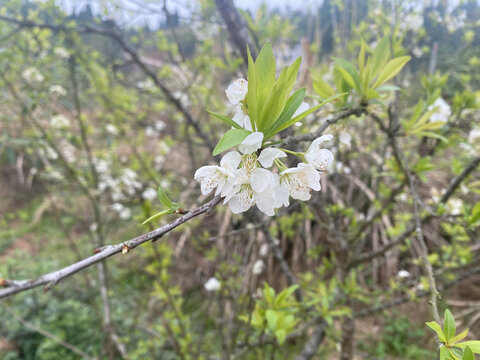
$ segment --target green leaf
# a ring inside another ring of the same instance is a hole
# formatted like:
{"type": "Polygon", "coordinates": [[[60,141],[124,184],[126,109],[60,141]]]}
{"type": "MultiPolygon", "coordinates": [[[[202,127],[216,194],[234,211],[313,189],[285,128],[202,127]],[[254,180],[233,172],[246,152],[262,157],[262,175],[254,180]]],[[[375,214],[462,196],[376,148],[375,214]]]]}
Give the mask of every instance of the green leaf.
{"type": "Polygon", "coordinates": [[[480,354],[480,341],[464,341],[466,342],[457,343],[452,346],[458,347],[463,349],[467,347],[468,346],[472,352],[476,354],[480,354]]]}
{"type": "Polygon", "coordinates": [[[172,203],[171,201],[166,194],[161,185],[159,185],[158,190],[158,198],[159,200],[165,207],[170,208],[172,207],[172,203]]]}
{"type": "Polygon", "coordinates": [[[475,360],[475,358],[474,354],[470,348],[469,346],[466,346],[464,350],[464,352],[462,360],[475,360]]]}
{"type": "MultiPolygon", "coordinates": [[[[360,94],[361,90],[361,83],[359,74],[357,70],[354,65],[347,61],[343,59],[333,57],[334,61],[343,69],[349,74],[351,79],[352,83],[349,82],[349,85],[351,85],[353,89],[354,87],[360,94]]],[[[347,78],[344,79],[348,82],[347,78]]]]}
{"type": "Polygon", "coordinates": [[[266,43],[261,50],[255,62],[255,68],[257,81],[257,94],[258,98],[257,101],[260,108],[261,108],[270,92],[275,81],[275,77],[276,67],[275,60],[271,44],[270,43],[266,43]]]}
{"type": "Polygon", "coordinates": [[[469,225],[472,225],[479,221],[480,221],[480,202],[478,202],[473,208],[470,216],[468,220],[469,225]]]}
{"type": "Polygon", "coordinates": [[[455,321],[453,316],[450,310],[446,309],[444,315],[444,326],[443,330],[447,341],[455,337],[456,329],[455,321]]]}
{"type": "Polygon", "coordinates": [[[234,121],[228,117],[214,112],[209,110],[207,110],[207,112],[225,123],[230,126],[239,129],[243,128],[242,127],[234,121]]]}
{"type": "Polygon", "coordinates": [[[372,60],[371,65],[372,73],[371,75],[373,79],[383,68],[383,67],[387,62],[390,57],[390,46],[389,37],[385,36],[378,44],[373,53],[371,58],[372,60]]]}
{"type": "Polygon", "coordinates": [[[450,345],[454,344],[459,341],[466,337],[468,333],[469,330],[468,329],[466,330],[452,338],[453,339],[449,339],[449,343],[450,345]]]}
{"type": "Polygon", "coordinates": [[[436,332],[438,337],[440,341],[445,343],[446,341],[446,339],[444,333],[442,329],[438,323],[434,321],[430,321],[432,322],[427,322],[426,325],[436,332]]]}
{"type": "Polygon", "coordinates": [[[142,225],[144,225],[165,215],[173,213],[175,211],[170,209],[166,209],[155,214],[150,217],[143,222],[142,221],[142,225]]]}
{"type": "Polygon", "coordinates": [[[282,346],[286,338],[286,331],[284,329],[280,329],[275,332],[275,336],[279,345],[282,346]]]}
{"type": "Polygon", "coordinates": [[[240,144],[251,132],[244,129],[231,129],[225,133],[216,146],[212,153],[214,156],[219,154],[224,151],[230,149],[230,148],[240,144]]]}
{"type": "Polygon", "coordinates": [[[267,139],[271,137],[277,133],[275,130],[292,118],[293,115],[303,101],[305,97],[306,90],[303,88],[296,91],[287,101],[282,112],[278,118],[272,126],[267,132],[265,139],[267,139]]]}
{"type": "Polygon", "coordinates": [[[313,88],[316,93],[322,98],[325,99],[335,94],[335,91],[322,79],[320,75],[312,74],[313,82],[313,88]]]}
{"type": "Polygon", "coordinates": [[[309,115],[313,113],[323,106],[327,103],[340,97],[345,96],[345,93],[341,93],[343,94],[338,94],[331,97],[323,101],[323,102],[316,106],[312,108],[283,123],[283,125],[276,127],[274,131],[276,133],[278,133],[298,122],[302,120],[309,115]]]}
{"type": "Polygon", "coordinates": [[[276,311],[271,309],[267,309],[269,310],[266,310],[266,317],[269,328],[273,331],[275,331],[277,324],[278,317],[276,311]]]}
{"type": "Polygon", "coordinates": [[[374,89],[375,89],[398,74],[405,64],[411,59],[410,56],[403,56],[401,57],[395,58],[389,61],[381,71],[372,87],[374,89]]]}
{"type": "Polygon", "coordinates": [[[259,130],[263,131],[270,128],[277,120],[277,119],[281,114],[292,90],[296,80],[299,68],[301,62],[301,58],[298,58],[293,64],[283,70],[274,85],[261,110],[261,114],[258,120],[259,130]]]}
{"type": "Polygon", "coordinates": [[[248,59],[248,89],[246,97],[249,116],[254,123],[257,124],[257,110],[258,106],[257,99],[257,88],[258,86],[257,73],[255,69],[255,64],[252,57],[249,49],[247,45],[248,59]]]}

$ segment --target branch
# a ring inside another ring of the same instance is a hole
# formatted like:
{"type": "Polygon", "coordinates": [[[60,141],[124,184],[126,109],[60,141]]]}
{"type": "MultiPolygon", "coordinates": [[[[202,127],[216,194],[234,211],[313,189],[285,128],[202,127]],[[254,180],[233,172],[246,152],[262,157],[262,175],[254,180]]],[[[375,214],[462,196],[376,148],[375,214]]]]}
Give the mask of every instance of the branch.
{"type": "Polygon", "coordinates": [[[217,8],[226,26],[232,41],[235,46],[240,53],[244,61],[244,64],[248,64],[248,59],[247,46],[248,46],[253,59],[257,58],[255,48],[249,38],[246,25],[235,7],[233,0],[215,0],[217,8]]]}
{"type": "Polygon", "coordinates": [[[358,107],[340,112],[335,115],[329,119],[327,118],[317,131],[311,133],[298,136],[289,136],[284,139],[276,144],[277,147],[283,147],[301,142],[308,141],[312,141],[321,136],[324,131],[331,125],[341,120],[349,117],[353,115],[358,116],[366,112],[365,108],[358,107]]]}
{"type": "MultiPolygon", "coordinates": [[[[351,264],[352,267],[357,265],[361,263],[369,261],[378,256],[383,254],[395,246],[401,243],[409,236],[415,231],[415,227],[416,226],[412,225],[400,235],[389,243],[381,247],[374,251],[360,255],[353,260],[351,264]]],[[[463,181],[467,177],[480,165],[480,157],[478,157],[473,159],[460,175],[453,180],[450,185],[446,192],[442,197],[439,202],[437,206],[446,203],[463,181]]],[[[435,217],[431,215],[428,215],[420,220],[423,224],[427,223],[435,217]]]]}
{"type": "Polygon", "coordinates": [[[0,298],[2,298],[30,289],[43,285],[47,285],[44,290],[48,290],[61,280],[112,256],[133,249],[146,242],[152,240],[152,242],[160,238],[180,225],[201,214],[210,212],[214,207],[220,203],[222,199],[220,197],[216,197],[203,205],[168,224],[148,233],[118,244],[105,246],[95,250],[96,254],[59,270],[46,274],[34,279],[16,281],[14,280],[0,279],[0,286],[7,287],[0,290],[0,298]]]}

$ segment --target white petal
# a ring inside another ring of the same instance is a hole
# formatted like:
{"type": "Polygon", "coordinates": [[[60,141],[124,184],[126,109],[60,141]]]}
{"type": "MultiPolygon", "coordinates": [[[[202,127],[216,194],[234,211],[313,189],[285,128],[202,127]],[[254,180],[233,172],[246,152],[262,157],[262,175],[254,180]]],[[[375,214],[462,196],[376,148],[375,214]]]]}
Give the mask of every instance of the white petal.
{"type": "Polygon", "coordinates": [[[334,157],[333,153],[330,150],[326,149],[320,149],[317,156],[316,160],[316,164],[315,166],[318,170],[325,171],[329,168],[333,161],[334,157]]]}
{"type": "Polygon", "coordinates": [[[199,182],[205,177],[210,175],[216,171],[218,167],[216,166],[204,166],[200,168],[195,172],[194,179],[199,182]]]}
{"type": "Polygon", "coordinates": [[[239,149],[241,153],[245,154],[249,154],[253,153],[259,149],[261,147],[264,135],[262,132],[254,132],[246,137],[243,141],[239,146],[239,149]]]}
{"type": "Polygon", "coordinates": [[[230,209],[234,214],[238,214],[247,211],[254,203],[253,193],[251,193],[247,190],[242,188],[239,192],[228,201],[228,205],[230,209]]]}
{"type": "Polygon", "coordinates": [[[301,176],[303,181],[307,186],[316,191],[320,191],[320,175],[312,165],[308,164],[300,163],[298,166],[299,169],[301,169],[301,173],[298,175],[301,176]]]}
{"type": "Polygon", "coordinates": [[[243,128],[249,131],[253,131],[251,124],[251,122],[249,116],[240,108],[235,115],[232,120],[242,127],[243,128]]]}
{"type": "Polygon", "coordinates": [[[275,185],[274,189],[275,193],[275,208],[278,208],[282,206],[288,207],[289,205],[289,194],[288,189],[287,189],[279,184],[275,185]]]}
{"type": "Polygon", "coordinates": [[[241,161],[241,154],[236,151],[233,151],[226,153],[223,157],[220,162],[221,167],[222,167],[228,170],[233,170],[237,169],[241,161]]]}
{"type": "Polygon", "coordinates": [[[260,210],[269,216],[273,216],[275,214],[274,212],[275,198],[275,194],[272,189],[268,189],[268,190],[261,193],[256,193],[255,196],[256,204],[259,210],[260,210]]]}
{"type": "Polygon", "coordinates": [[[203,195],[207,195],[208,194],[215,188],[220,185],[221,182],[224,178],[221,176],[219,176],[219,172],[216,172],[212,174],[203,178],[201,182],[201,191],[203,195]]]}
{"type": "Polygon", "coordinates": [[[308,110],[309,110],[309,106],[306,102],[302,102],[299,106],[295,112],[292,117],[293,118],[299,115],[308,110]]]}
{"type": "Polygon", "coordinates": [[[325,134],[327,135],[323,135],[313,141],[308,150],[308,151],[315,150],[319,149],[319,145],[325,142],[330,141],[334,138],[333,137],[331,134],[325,134]]]}
{"type": "Polygon", "coordinates": [[[264,191],[270,185],[271,185],[272,180],[272,176],[271,172],[265,169],[259,168],[257,168],[252,171],[251,176],[250,182],[252,189],[256,192],[260,193],[264,191]]]}
{"type": "Polygon", "coordinates": [[[258,160],[263,167],[268,168],[272,166],[273,164],[274,159],[279,158],[287,157],[287,155],[282,151],[278,149],[274,148],[267,148],[263,150],[262,151],[258,159],[258,160]]]}
{"type": "Polygon", "coordinates": [[[229,85],[226,91],[225,90],[228,100],[229,98],[230,103],[235,105],[244,100],[248,90],[248,83],[245,79],[241,78],[235,81],[229,85]]]}

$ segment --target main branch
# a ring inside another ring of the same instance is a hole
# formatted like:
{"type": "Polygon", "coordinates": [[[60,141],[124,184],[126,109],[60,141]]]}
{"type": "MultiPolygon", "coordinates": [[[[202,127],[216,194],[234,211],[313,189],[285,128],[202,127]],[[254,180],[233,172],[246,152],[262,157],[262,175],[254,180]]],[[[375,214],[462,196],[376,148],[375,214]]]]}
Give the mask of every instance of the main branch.
{"type": "Polygon", "coordinates": [[[37,278],[17,281],[17,280],[0,279],[0,287],[6,287],[0,290],[0,299],[26,290],[45,285],[47,290],[56,284],[61,280],[112,256],[133,249],[150,240],[154,241],[171,231],[180,225],[201,214],[208,212],[221,202],[221,197],[215,197],[210,201],[201,206],[196,209],[191,211],[170,223],[148,233],[118,244],[105,246],[95,250],[97,253],[87,258],[56,271],[41,276],[37,278]]]}

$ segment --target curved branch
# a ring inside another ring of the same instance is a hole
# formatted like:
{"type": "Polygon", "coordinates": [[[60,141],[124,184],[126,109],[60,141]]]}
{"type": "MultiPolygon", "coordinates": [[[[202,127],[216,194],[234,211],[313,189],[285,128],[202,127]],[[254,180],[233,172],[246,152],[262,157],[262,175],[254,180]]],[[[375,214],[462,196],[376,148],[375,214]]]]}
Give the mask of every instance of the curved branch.
{"type": "Polygon", "coordinates": [[[30,289],[44,285],[46,285],[44,290],[48,290],[55,285],[61,280],[112,256],[133,249],[146,242],[151,240],[153,242],[180,225],[201,214],[210,212],[222,199],[219,197],[214,197],[213,199],[194,210],[190,211],[186,214],[170,223],[148,233],[118,244],[105,246],[95,250],[96,254],[56,271],[45,274],[37,278],[18,281],[14,280],[0,279],[0,287],[6,287],[0,290],[0,298],[2,298],[30,289]]]}

